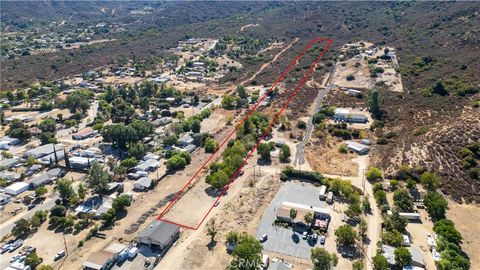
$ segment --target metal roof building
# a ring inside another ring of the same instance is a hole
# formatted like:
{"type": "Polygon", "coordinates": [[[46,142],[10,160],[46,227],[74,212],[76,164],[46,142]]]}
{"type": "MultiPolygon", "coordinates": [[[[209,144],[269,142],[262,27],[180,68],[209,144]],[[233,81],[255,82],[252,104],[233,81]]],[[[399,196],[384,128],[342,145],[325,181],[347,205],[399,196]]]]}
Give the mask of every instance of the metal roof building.
{"type": "Polygon", "coordinates": [[[145,229],[140,232],[136,238],[137,243],[145,244],[150,246],[154,245],[158,246],[162,250],[170,247],[178,238],[180,234],[179,226],[169,223],[164,222],[157,220],[152,221],[145,229]]]}

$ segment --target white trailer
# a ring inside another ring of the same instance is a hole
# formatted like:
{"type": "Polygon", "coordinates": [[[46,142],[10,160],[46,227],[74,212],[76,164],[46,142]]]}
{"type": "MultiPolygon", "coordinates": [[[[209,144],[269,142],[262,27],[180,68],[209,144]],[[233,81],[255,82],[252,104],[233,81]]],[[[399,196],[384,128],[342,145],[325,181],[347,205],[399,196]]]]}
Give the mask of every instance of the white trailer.
{"type": "Polygon", "coordinates": [[[333,202],[333,192],[331,191],[329,192],[328,193],[326,198],[326,202],[330,204],[334,203],[333,202]]]}
{"type": "Polygon", "coordinates": [[[326,193],[327,187],[324,185],[323,184],[320,188],[319,193],[319,199],[321,200],[325,200],[326,198],[326,193]]]}

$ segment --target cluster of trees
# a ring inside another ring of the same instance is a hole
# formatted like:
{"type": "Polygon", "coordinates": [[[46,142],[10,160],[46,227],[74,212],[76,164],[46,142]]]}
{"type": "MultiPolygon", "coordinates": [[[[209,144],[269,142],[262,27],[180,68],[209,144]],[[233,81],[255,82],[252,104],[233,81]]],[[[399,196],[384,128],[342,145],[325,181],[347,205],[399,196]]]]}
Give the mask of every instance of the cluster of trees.
{"type": "Polygon", "coordinates": [[[223,161],[219,163],[212,163],[210,166],[210,173],[207,177],[206,182],[216,189],[223,188],[230,180],[230,179],[243,162],[244,157],[247,155],[248,151],[252,149],[255,145],[257,140],[264,134],[268,126],[268,119],[265,115],[257,113],[253,113],[238,129],[236,134],[237,138],[228,142],[227,146],[223,154],[223,161]]]}
{"type": "Polygon", "coordinates": [[[26,236],[39,227],[44,223],[47,217],[47,213],[45,211],[39,210],[29,219],[23,219],[23,218],[15,222],[15,224],[13,228],[12,229],[12,233],[15,237],[26,236]]]}
{"type": "Polygon", "coordinates": [[[309,180],[315,182],[321,183],[325,183],[325,179],[320,173],[313,171],[311,171],[297,170],[290,166],[287,166],[282,172],[280,178],[283,182],[291,178],[295,178],[309,180]]]}
{"type": "Polygon", "coordinates": [[[19,119],[13,119],[9,124],[8,136],[13,137],[11,138],[16,138],[23,141],[28,139],[31,137],[31,133],[28,131],[28,127],[19,119]]]}
{"type": "Polygon", "coordinates": [[[69,109],[72,114],[74,114],[78,112],[82,114],[86,113],[86,111],[90,108],[90,104],[91,105],[89,100],[93,98],[95,94],[91,91],[87,89],[79,89],[81,90],[77,90],[74,92],[69,94],[66,99],[61,105],[62,107],[67,108],[69,109]]]}
{"type": "Polygon", "coordinates": [[[460,233],[455,227],[454,223],[450,220],[446,219],[445,215],[448,203],[442,195],[434,191],[429,191],[424,197],[424,201],[427,211],[434,222],[433,230],[438,236],[436,249],[441,255],[441,260],[435,264],[437,264],[437,268],[442,270],[455,269],[462,269],[466,270],[470,269],[470,262],[468,258],[462,250],[460,245],[462,240],[462,237],[460,233]]]}
{"type": "Polygon", "coordinates": [[[472,95],[479,92],[479,87],[462,81],[457,77],[447,78],[449,79],[440,80],[436,81],[432,86],[425,88],[421,91],[423,95],[429,97],[435,94],[437,95],[444,96],[448,95],[453,92],[455,95],[460,96],[472,95]]]}
{"type": "Polygon", "coordinates": [[[362,212],[368,212],[371,210],[368,202],[368,198],[364,199],[363,204],[360,199],[360,195],[358,191],[354,189],[354,188],[349,180],[344,180],[339,178],[335,178],[328,181],[329,189],[331,191],[336,195],[344,198],[348,201],[349,205],[345,213],[349,219],[353,220],[358,221],[362,212]]]}
{"type": "Polygon", "coordinates": [[[201,128],[201,123],[204,119],[208,118],[211,114],[211,113],[210,109],[206,109],[201,112],[187,119],[180,122],[183,132],[186,132],[191,131],[194,133],[199,133],[201,128]]]}
{"type": "Polygon", "coordinates": [[[462,159],[462,167],[467,170],[470,177],[477,180],[480,179],[480,170],[479,166],[480,162],[480,143],[476,142],[478,143],[472,143],[467,145],[463,148],[460,150],[459,154],[462,159]]]}
{"type": "Polygon", "coordinates": [[[175,150],[171,150],[166,153],[167,163],[167,168],[169,171],[173,171],[185,168],[186,165],[190,164],[191,160],[191,156],[188,152],[184,151],[175,150]]]}
{"type": "Polygon", "coordinates": [[[153,133],[154,129],[153,124],[145,121],[139,120],[135,120],[128,125],[120,124],[115,124],[103,126],[101,133],[103,137],[105,142],[111,142],[115,146],[123,149],[127,149],[127,145],[141,141],[144,138],[153,133]]]}
{"type": "Polygon", "coordinates": [[[43,120],[42,121],[38,127],[43,131],[40,135],[40,140],[42,144],[54,143],[58,142],[57,141],[55,137],[56,121],[52,118],[47,118],[43,120]]]}

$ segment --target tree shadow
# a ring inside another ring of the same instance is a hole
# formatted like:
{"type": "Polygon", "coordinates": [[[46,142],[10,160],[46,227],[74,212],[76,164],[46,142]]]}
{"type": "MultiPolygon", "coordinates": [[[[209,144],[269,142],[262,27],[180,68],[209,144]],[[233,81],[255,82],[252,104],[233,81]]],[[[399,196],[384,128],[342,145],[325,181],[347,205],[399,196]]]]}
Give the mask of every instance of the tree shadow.
{"type": "Polygon", "coordinates": [[[358,248],[349,246],[337,245],[337,252],[342,255],[341,256],[350,260],[354,260],[362,257],[362,253],[358,248]]]}
{"type": "Polygon", "coordinates": [[[272,164],[272,160],[270,159],[267,160],[260,158],[257,160],[257,164],[261,166],[270,166],[272,164]]]}
{"type": "Polygon", "coordinates": [[[214,241],[210,241],[207,245],[207,247],[209,250],[213,250],[216,245],[217,245],[217,241],[216,240],[212,240],[214,241]]]}

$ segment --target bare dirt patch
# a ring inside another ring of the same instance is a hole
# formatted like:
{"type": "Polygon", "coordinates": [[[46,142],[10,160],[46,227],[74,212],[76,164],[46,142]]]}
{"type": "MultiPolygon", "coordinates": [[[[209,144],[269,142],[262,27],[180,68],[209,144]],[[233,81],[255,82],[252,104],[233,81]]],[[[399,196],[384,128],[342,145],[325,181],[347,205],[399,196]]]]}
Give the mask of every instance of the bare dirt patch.
{"type": "Polygon", "coordinates": [[[449,209],[447,212],[447,218],[452,220],[455,224],[456,229],[458,229],[461,233],[463,238],[462,249],[466,252],[470,259],[471,265],[471,269],[480,269],[480,257],[478,252],[480,249],[480,240],[478,236],[478,229],[480,225],[480,206],[473,204],[468,205],[464,204],[459,204],[453,201],[449,201],[449,209]]]}
{"type": "Polygon", "coordinates": [[[312,138],[307,145],[305,150],[306,158],[312,169],[321,173],[345,176],[357,176],[358,172],[358,165],[351,160],[358,155],[349,153],[345,154],[340,153],[338,149],[340,144],[342,143],[341,140],[332,139],[327,144],[323,143],[317,138],[312,138]]]}

